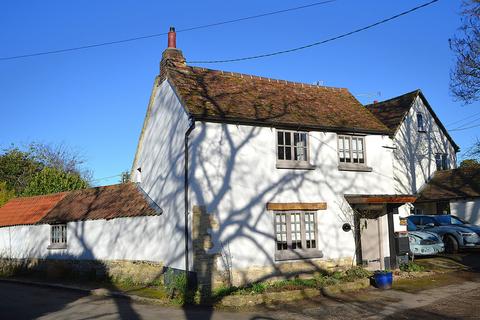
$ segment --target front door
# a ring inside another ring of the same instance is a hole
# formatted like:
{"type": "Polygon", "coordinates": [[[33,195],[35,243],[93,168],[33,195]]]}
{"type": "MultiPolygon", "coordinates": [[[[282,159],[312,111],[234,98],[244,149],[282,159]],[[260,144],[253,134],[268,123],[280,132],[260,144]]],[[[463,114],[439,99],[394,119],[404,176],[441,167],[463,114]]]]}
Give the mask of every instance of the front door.
{"type": "Polygon", "coordinates": [[[381,263],[382,259],[380,247],[381,240],[380,237],[380,223],[379,219],[371,219],[361,218],[360,220],[361,236],[362,264],[366,266],[367,269],[372,270],[378,270],[382,268],[382,264],[381,263]]]}

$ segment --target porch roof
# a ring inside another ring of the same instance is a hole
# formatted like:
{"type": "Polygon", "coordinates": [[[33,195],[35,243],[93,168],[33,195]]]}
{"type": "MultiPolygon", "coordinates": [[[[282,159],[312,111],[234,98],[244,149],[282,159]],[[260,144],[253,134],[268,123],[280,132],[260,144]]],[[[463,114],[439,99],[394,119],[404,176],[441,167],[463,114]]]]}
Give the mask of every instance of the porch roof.
{"type": "Polygon", "coordinates": [[[413,195],[404,195],[406,194],[392,195],[381,194],[373,195],[346,194],[344,196],[347,201],[351,204],[380,204],[384,203],[389,204],[393,204],[414,203],[418,196],[413,195]]]}

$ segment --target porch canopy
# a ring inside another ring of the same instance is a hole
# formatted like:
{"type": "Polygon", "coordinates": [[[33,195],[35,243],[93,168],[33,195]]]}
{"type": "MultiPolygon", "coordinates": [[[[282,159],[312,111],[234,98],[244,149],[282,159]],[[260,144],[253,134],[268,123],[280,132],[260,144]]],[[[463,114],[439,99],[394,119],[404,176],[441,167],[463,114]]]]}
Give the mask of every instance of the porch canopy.
{"type": "Polygon", "coordinates": [[[345,194],[344,196],[347,201],[351,204],[397,204],[401,205],[407,203],[412,203],[416,201],[417,197],[418,196],[412,195],[365,195],[345,194]]]}

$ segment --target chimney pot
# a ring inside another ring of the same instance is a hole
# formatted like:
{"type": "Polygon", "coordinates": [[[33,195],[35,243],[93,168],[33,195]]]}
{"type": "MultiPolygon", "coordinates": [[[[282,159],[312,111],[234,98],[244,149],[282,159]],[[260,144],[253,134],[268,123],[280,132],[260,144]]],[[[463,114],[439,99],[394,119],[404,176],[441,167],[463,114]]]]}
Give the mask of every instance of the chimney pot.
{"type": "Polygon", "coordinates": [[[176,48],[176,34],[175,29],[174,27],[170,27],[168,34],[168,48],[176,48]]]}

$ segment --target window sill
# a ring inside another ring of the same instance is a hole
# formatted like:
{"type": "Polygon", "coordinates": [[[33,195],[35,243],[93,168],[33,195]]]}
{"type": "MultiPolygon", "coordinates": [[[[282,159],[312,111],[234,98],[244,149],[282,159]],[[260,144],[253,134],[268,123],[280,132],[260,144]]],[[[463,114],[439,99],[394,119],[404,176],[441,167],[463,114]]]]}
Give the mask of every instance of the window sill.
{"type": "Polygon", "coordinates": [[[297,260],[309,259],[316,258],[322,258],[324,253],[320,250],[316,249],[304,249],[302,250],[294,250],[276,251],[275,254],[275,261],[297,260]]]}
{"type": "Polygon", "coordinates": [[[368,172],[372,172],[373,170],[372,168],[365,165],[359,164],[358,165],[354,164],[341,164],[338,166],[338,170],[341,171],[349,171],[368,172]]]}
{"type": "Polygon", "coordinates": [[[61,249],[67,249],[67,244],[51,244],[46,248],[50,250],[61,249]]]}
{"type": "Polygon", "coordinates": [[[310,170],[314,170],[316,167],[313,165],[307,162],[297,162],[291,161],[293,162],[283,161],[277,161],[276,166],[277,169],[291,169],[310,170]]]}

